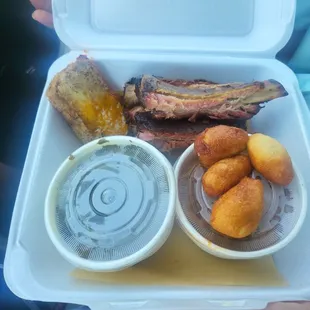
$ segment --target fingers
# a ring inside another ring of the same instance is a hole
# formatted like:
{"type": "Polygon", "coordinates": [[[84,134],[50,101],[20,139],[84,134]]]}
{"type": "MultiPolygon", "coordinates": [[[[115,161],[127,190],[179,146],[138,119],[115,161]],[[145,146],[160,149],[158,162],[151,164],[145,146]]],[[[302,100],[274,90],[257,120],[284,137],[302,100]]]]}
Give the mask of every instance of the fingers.
{"type": "Polygon", "coordinates": [[[52,14],[46,11],[39,9],[40,10],[36,10],[32,15],[33,19],[46,26],[50,28],[53,28],[53,19],[52,14]]]}
{"type": "Polygon", "coordinates": [[[264,310],[306,310],[310,309],[310,303],[307,302],[303,303],[296,302],[292,303],[277,303],[269,304],[267,308],[264,310]]]}
{"type": "Polygon", "coordinates": [[[36,9],[36,10],[32,15],[33,19],[46,26],[50,28],[53,28],[53,20],[51,12],[52,12],[51,1],[52,0],[30,0],[30,1],[32,4],[36,9]]]}
{"type": "Polygon", "coordinates": [[[50,12],[52,12],[51,0],[30,0],[30,1],[35,8],[38,9],[44,10],[50,12]]]}

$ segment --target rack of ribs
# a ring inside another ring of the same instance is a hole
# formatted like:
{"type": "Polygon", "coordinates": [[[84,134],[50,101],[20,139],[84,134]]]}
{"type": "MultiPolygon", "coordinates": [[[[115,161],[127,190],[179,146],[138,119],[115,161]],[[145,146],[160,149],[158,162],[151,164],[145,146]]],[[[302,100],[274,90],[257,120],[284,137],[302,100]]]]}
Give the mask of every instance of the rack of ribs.
{"type": "Polygon", "coordinates": [[[144,75],[139,78],[133,78],[125,85],[124,96],[124,102],[126,107],[134,107],[139,106],[143,111],[151,113],[152,118],[157,119],[186,119],[193,122],[197,119],[205,118],[216,119],[235,119],[246,120],[251,118],[259,112],[263,103],[289,95],[284,87],[278,82],[274,80],[268,80],[260,82],[246,83],[240,83],[218,84],[202,80],[191,81],[177,80],[165,80],[149,75],[144,75]]]}
{"type": "Polygon", "coordinates": [[[271,100],[289,95],[280,83],[274,80],[267,80],[262,82],[218,84],[204,80],[196,80],[190,81],[178,79],[174,80],[163,79],[149,75],[144,75],[141,77],[132,79],[125,84],[123,102],[131,132],[140,139],[147,141],[163,152],[184,149],[193,143],[197,135],[207,128],[222,124],[246,129],[246,122],[260,111],[262,104],[271,100]]]}

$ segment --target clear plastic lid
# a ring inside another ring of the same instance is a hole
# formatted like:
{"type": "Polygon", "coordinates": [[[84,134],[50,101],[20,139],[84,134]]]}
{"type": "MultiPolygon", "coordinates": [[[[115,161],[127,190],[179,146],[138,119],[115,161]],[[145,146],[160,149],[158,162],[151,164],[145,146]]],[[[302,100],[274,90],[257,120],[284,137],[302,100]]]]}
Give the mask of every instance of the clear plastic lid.
{"type": "Polygon", "coordinates": [[[235,54],[263,56],[274,57],[279,50],[286,44],[292,32],[295,13],[295,0],[236,0],[232,1],[224,0],[159,0],[155,1],[147,0],[79,0],[77,5],[77,0],[53,0],[53,8],[55,28],[61,40],[72,49],[128,50],[151,51],[179,51],[235,54]]]}
{"type": "Polygon", "coordinates": [[[126,258],[138,252],[149,244],[155,238],[165,225],[168,230],[172,227],[175,196],[175,192],[172,167],[154,147],[143,148],[143,142],[135,143],[137,139],[128,137],[119,137],[119,142],[113,144],[112,138],[99,140],[97,144],[93,141],[90,147],[82,152],[74,153],[56,174],[47,198],[47,205],[53,210],[48,214],[55,219],[56,230],[62,246],[81,259],[97,262],[110,262],[126,258]],[[170,224],[167,227],[167,217],[170,224]]]}

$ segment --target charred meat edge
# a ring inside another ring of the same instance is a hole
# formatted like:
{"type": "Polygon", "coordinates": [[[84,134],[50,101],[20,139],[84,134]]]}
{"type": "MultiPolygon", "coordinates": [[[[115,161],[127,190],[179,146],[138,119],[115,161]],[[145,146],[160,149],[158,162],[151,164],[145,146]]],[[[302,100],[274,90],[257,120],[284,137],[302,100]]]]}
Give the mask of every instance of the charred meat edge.
{"type": "Polygon", "coordinates": [[[136,79],[136,84],[131,86],[134,90],[137,99],[135,104],[143,107],[144,111],[148,111],[152,112],[152,117],[156,119],[187,119],[193,122],[196,118],[207,117],[215,119],[249,119],[258,113],[261,108],[260,104],[281,97],[288,95],[283,86],[278,82],[274,80],[267,80],[262,82],[244,83],[218,84],[208,84],[201,88],[196,88],[192,89],[187,87],[174,86],[153,76],[145,75],[140,79],[136,79]]]}

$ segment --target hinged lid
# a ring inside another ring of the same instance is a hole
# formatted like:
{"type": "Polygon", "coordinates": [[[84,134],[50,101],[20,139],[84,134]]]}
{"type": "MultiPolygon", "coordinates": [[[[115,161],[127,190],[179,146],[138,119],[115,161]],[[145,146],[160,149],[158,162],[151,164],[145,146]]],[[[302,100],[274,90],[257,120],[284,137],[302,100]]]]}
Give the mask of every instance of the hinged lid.
{"type": "Polygon", "coordinates": [[[294,21],[296,0],[170,0],[66,0],[53,0],[53,7],[55,28],[61,40],[72,49],[132,50],[139,51],[166,52],[199,52],[252,55],[264,57],[273,57],[287,42],[292,32],[294,21]]]}

